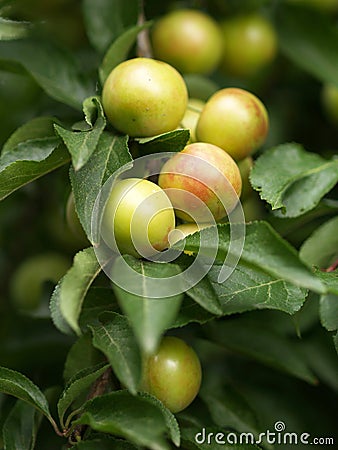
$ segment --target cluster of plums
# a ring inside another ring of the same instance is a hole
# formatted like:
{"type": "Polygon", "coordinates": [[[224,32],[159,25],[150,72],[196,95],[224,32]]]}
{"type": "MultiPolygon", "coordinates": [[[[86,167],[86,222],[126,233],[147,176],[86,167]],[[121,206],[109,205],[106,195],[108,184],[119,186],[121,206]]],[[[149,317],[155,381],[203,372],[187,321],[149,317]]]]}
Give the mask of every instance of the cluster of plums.
{"type": "MultiPolygon", "coordinates": [[[[189,128],[191,138],[185,148],[168,158],[159,170],[157,184],[145,178],[119,178],[112,186],[103,211],[101,234],[104,241],[110,248],[124,254],[147,258],[170,247],[177,239],[172,231],[180,229],[179,238],[213,223],[221,222],[238,204],[242,189],[242,175],[250,169],[252,153],[264,143],[269,129],[269,120],[265,105],[252,93],[236,87],[223,88],[216,92],[206,101],[188,97],[188,91],[182,73],[209,73],[221,64],[233,73],[245,75],[248,70],[255,71],[273,57],[276,43],[271,26],[263,18],[252,16],[227,22],[220,27],[214,20],[200,11],[183,9],[171,12],[156,23],[151,33],[154,58],[137,57],[122,62],[111,71],[103,86],[102,101],[106,116],[114,129],[133,138],[150,137],[183,128],[189,128]],[[239,35],[255,34],[256,28],[269,37],[270,44],[264,46],[258,32],[252,42],[251,51],[246,44],[242,50],[252,59],[249,64],[238,65],[236,61],[241,44],[239,35]]],[[[196,353],[180,339],[166,336],[163,340],[156,354],[146,357],[144,364],[142,388],[156,396],[174,413],[183,409],[197,396],[201,380],[201,367],[196,353]]]]}
{"type": "Polygon", "coordinates": [[[149,58],[134,58],[123,62],[113,69],[103,86],[102,99],[105,113],[115,129],[132,137],[150,137],[187,126],[190,130],[190,143],[165,163],[160,171],[157,184],[145,179],[131,178],[120,180],[114,186],[108,199],[102,221],[102,237],[111,248],[139,257],[146,257],[169,247],[170,233],[175,227],[177,220],[201,224],[218,222],[225,218],[237,205],[242,189],[242,174],[251,162],[250,154],[264,143],[269,129],[268,113],[262,102],[252,93],[236,87],[223,88],[216,92],[205,102],[189,98],[183,77],[174,67],[165,62],[149,58]]]}
{"type": "MultiPolygon", "coordinates": [[[[222,88],[206,101],[188,97],[188,90],[182,75],[190,73],[208,74],[218,67],[235,76],[250,76],[273,59],[276,49],[276,38],[273,29],[267,20],[255,14],[229,19],[219,24],[202,11],[182,9],[171,12],[157,21],[150,33],[154,58],[138,57],[124,61],[112,70],[103,85],[102,100],[105,113],[112,127],[118,132],[129,135],[131,139],[150,137],[179,129],[190,129],[190,139],[186,147],[165,161],[159,171],[157,184],[145,178],[121,178],[113,184],[103,212],[101,234],[106,244],[112,249],[124,254],[147,258],[166,249],[188,234],[226,219],[247,190],[246,181],[252,162],[251,154],[264,143],[269,127],[268,113],[262,102],[252,93],[236,87],[222,88]]],[[[182,340],[172,336],[165,336],[156,352],[143,358],[144,365],[141,389],[155,395],[173,412],[181,411],[191,403],[199,391],[201,380],[201,364],[195,351],[182,340]]],[[[12,289],[13,298],[20,309],[33,311],[39,306],[44,280],[56,282],[69,269],[68,259],[53,255],[42,255],[24,263],[13,281],[13,286],[27,286],[38,266],[41,275],[31,290],[31,299],[27,306],[27,289],[12,289]]],[[[67,204],[67,220],[76,235],[83,233],[74,208],[72,195],[67,204]]]]}

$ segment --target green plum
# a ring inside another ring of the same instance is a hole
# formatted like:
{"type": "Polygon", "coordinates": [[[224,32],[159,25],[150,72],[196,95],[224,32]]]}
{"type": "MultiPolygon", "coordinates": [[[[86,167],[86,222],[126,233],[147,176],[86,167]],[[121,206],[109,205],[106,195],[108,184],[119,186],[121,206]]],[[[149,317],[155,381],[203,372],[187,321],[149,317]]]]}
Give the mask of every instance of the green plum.
{"type": "Polygon", "coordinates": [[[158,183],[167,193],[174,207],[177,216],[187,222],[209,223],[213,220],[219,221],[236,206],[241,192],[241,176],[237,165],[231,156],[215,145],[203,142],[197,142],[188,145],[181,151],[168,160],[162,167],[158,183]]]}
{"type": "Polygon", "coordinates": [[[268,113],[264,105],[258,97],[246,90],[238,88],[224,88],[214,93],[207,102],[200,115],[196,130],[197,139],[203,142],[207,142],[219,146],[233,157],[236,161],[240,161],[264,144],[269,130],[269,120],[268,113]]]}
{"type": "Polygon", "coordinates": [[[275,58],[277,51],[277,35],[275,29],[269,21],[259,14],[247,14],[226,19],[221,23],[222,28],[224,47],[221,66],[225,73],[235,76],[246,78],[254,75],[268,64],[275,58]]]}
{"type": "Polygon", "coordinates": [[[222,37],[220,28],[216,21],[202,11],[191,9],[179,9],[170,12],[158,20],[153,28],[151,36],[154,54],[155,58],[165,61],[173,66],[183,73],[194,73],[207,74],[211,72],[218,66],[222,53],[222,37]]]}
{"type": "Polygon", "coordinates": [[[104,84],[102,94],[102,99],[104,110],[111,124],[119,131],[133,137],[148,137],[171,131],[178,127],[186,110],[188,98],[187,88],[183,78],[175,68],[164,62],[142,57],[130,59],[121,63],[112,70],[104,84]]]}
{"type": "Polygon", "coordinates": [[[102,237],[111,248],[120,252],[130,254],[136,257],[145,256],[143,257],[151,256],[169,247],[168,236],[171,230],[175,228],[175,216],[173,208],[167,195],[159,186],[148,180],[136,178],[129,178],[118,181],[114,184],[108,199],[103,213],[102,224],[102,237]]]}
{"type": "Polygon", "coordinates": [[[22,262],[13,274],[10,283],[10,291],[11,297],[16,307],[20,310],[30,312],[37,310],[40,305],[43,292],[43,284],[48,281],[56,284],[72,265],[68,257],[58,253],[45,253],[30,257],[22,262]]]}
{"type": "Polygon", "coordinates": [[[145,359],[144,363],[142,384],[141,389],[157,397],[171,412],[176,413],[183,410],[194,400],[198,393],[200,388],[202,377],[201,365],[198,357],[194,350],[181,339],[171,336],[166,336],[163,339],[156,353],[145,359]]]}

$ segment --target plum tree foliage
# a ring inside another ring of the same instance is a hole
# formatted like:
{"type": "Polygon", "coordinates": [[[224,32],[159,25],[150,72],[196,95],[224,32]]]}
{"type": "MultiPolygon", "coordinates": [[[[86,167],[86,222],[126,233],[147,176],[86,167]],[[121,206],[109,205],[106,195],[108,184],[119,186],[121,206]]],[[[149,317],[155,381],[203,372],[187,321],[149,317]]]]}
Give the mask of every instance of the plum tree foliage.
{"type": "Polygon", "coordinates": [[[201,436],[223,438],[224,448],[267,449],[280,442],[234,444],[234,437],[260,436],[283,422],[287,431],[330,439],[325,445],[336,443],[338,344],[337,138],[338,70],[337,0],[249,0],[162,2],[155,0],[7,0],[0,3],[0,450],[66,449],[83,450],[191,449],[214,448],[217,442],[201,443],[201,436]]]}

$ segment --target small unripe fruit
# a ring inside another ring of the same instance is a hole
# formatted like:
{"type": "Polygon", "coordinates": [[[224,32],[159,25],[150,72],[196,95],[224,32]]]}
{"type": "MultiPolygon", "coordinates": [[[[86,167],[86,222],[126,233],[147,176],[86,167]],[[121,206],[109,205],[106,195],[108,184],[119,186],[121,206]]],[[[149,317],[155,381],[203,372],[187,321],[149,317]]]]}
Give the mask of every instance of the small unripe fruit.
{"type": "Polygon", "coordinates": [[[205,104],[203,100],[192,98],[188,100],[188,105],[184,116],[179,126],[186,129],[189,129],[190,134],[190,138],[189,143],[196,142],[196,127],[202,110],[205,104]]]}
{"type": "Polygon", "coordinates": [[[103,238],[112,249],[138,257],[142,256],[147,257],[165,249],[169,247],[168,236],[171,230],[175,228],[175,217],[173,208],[166,194],[159,186],[152,182],[144,179],[134,178],[129,178],[115,182],[112,189],[106,204],[103,215],[101,232],[103,238]]]}
{"type": "Polygon", "coordinates": [[[216,92],[207,102],[201,113],[196,130],[197,140],[211,143],[220,147],[228,153],[237,161],[243,159],[258,148],[264,143],[268,133],[269,127],[269,120],[267,111],[263,103],[253,94],[245,90],[238,88],[225,88],[216,92]]]}
{"type": "Polygon", "coordinates": [[[157,352],[145,360],[143,373],[143,377],[141,389],[157,397],[171,412],[176,413],[186,408],[195,398],[199,391],[202,377],[202,372],[199,359],[195,351],[182,340],[176,337],[168,336],[164,337],[157,352]]]}
{"type": "Polygon", "coordinates": [[[274,59],[277,52],[277,35],[274,28],[268,20],[261,16],[256,14],[249,14],[251,15],[238,16],[225,20],[222,24],[224,47],[221,66],[225,72],[234,76],[247,77],[254,75],[274,59]]]}
{"type": "Polygon", "coordinates": [[[104,84],[102,95],[102,99],[104,110],[110,122],[117,130],[130,136],[146,137],[156,135],[173,130],[178,127],[180,122],[184,115],[187,105],[188,94],[184,80],[175,68],[164,62],[148,58],[134,58],[121,63],[112,70],[104,84]]]}
{"type": "Polygon", "coordinates": [[[180,152],[176,154],[163,165],[159,178],[159,186],[165,189],[175,209],[176,216],[188,222],[194,221],[198,223],[209,223],[214,220],[219,221],[236,206],[241,192],[241,176],[237,165],[231,156],[215,145],[207,143],[196,142],[188,145],[180,152]]]}
{"type": "Polygon", "coordinates": [[[222,53],[222,38],[220,29],[217,23],[209,16],[201,11],[190,9],[179,9],[171,12],[159,19],[155,25],[151,36],[152,38],[153,49],[155,57],[172,65],[183,73],[195,73],[206,74],[211,72],[218,66],[222,53]]]}
{"type": "Polygon", "coordinates": [[[70,268],[71,264],[68,258],[58,253],[47,253],[34,256],[24,260],[14,273],[11,279],[10,286],[10,291],[13,302],[19,310],[30,312],[35,311],[40,305],[41,298],[43,293],[43,286],[45,282],[53,282],[55,285],[67,271],[70,268]]]}

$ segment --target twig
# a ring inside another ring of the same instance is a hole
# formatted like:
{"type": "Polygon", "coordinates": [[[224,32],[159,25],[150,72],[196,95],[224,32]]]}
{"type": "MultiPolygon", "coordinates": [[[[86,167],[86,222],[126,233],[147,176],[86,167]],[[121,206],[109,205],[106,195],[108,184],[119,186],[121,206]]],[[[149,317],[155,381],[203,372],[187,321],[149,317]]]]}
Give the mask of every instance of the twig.
{"type": "MultiPolygon", "coordinates": [[[[137,54],[139,57],[143,57],[152,58],[153,54],[150,40],[149,35],[149,31],[150,30],[146,29],[141,31],[138,35],[137,42],[137,54]]],[[[140,2],[140,6],[138,18],[138,25],[143,25],[146,21],[145,17],[144,6],[144,0],[139,0],[140,2]]]]}

